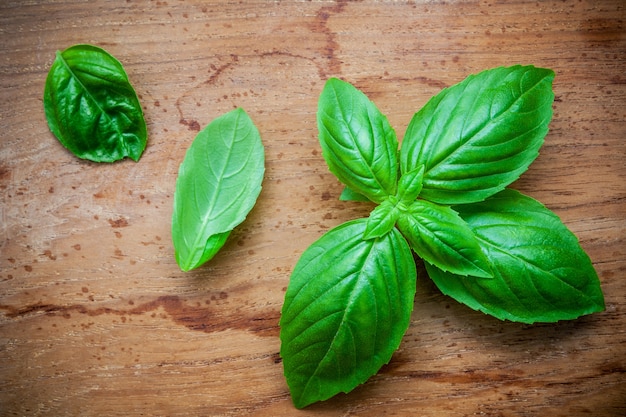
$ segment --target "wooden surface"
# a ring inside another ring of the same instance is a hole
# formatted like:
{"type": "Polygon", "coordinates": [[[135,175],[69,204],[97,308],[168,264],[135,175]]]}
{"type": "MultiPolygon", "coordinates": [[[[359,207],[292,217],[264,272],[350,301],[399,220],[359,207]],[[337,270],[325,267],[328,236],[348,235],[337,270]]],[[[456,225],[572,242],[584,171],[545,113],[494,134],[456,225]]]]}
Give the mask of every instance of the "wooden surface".
{"type": "Polygon", "coordinates": [[[224,2],[182,1],[4,1],[0,10],[0,415],[40,416],[170,415],[240,416],[626,416],[626,60],[625,3],[621,0],[534,1],[224,2]],[[499,321],[461,306],[438,292],[421,270],[411,325],[397,353],[378,375],[351,393],[297,412],[293,407],[282,373],[277,324],[289,275],[303,250],[330,227],[370,213],[368,204],[337,201],[342,187],[326,168],[317,139],[315,116],[317,99],[327,77],[340,76],[366,92],[389,118],[401,138],[412,114],[440,89],[486,68],[517,63],[549,67],[556,71],[554,118],[540,157],[513,187],[538,199],[562,217],[594,261],[606,298],[606,311],[569,322],[531,326],[499,321]],[[173,258],[170,230],[173,193],[178,166],[199,128],[237,105],[247,110],[262,134],[267,160],[263,192],[247,220],[235,230],[222,252],[204,267],[189,273],[180,272],[173,258]],[[79,160],[65,150],[48,130],[42,107],[43,83],[56,51],[79,42],[103,46],[123,63],[143,103],[149,132],[149,144],[141,160],[102,165],[79,160]]]}

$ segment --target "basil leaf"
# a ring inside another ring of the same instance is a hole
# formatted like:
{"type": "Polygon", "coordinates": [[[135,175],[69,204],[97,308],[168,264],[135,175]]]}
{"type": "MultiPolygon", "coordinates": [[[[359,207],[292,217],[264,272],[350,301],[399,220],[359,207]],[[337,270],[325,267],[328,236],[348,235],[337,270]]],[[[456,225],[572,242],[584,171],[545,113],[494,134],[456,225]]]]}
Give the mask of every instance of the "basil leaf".
{"type": "Polygon", "coordinates": [[[399,201],[405,204],[410,204],[417,198],[421,191],[423,184],[424,165],[422,165],[402,175],[398,182],[398,189],[397,196],[399,201]]]}
{"type": "Polygon", "coordinates": [[[98,162],[112,162],[128,156],[137,162],[145,148],[147,140],[147,130],[139,100],[121,63],[103,49],[90,45],[76,45],[58,53],[46,79],[44,94],[44,109],[50,130],[65,147],[78,157],[98,162]]]}
{"type": "Polygon", "coordinates": [[[420,198],[443,204],[461,204],[481,201],[501,190],[519,177],[536,157],[548,130],[548,124],[552,116],[552,104],[554,96],[552,89],[553,71],[531,66],[516,66],[491,69],[469,77],[460,83],[444,90],[434,97],[412,118],[405,135],[400,153],[401,172],[407,172],[421,165],[426,166],[420,198]]]}
{"type": "Polygon", "coordinates": [[[176,260],[181,269],[185,271],[196,268],[213,257],[225,242],[229,232],[243,221],[254,205],[260,192],[264,173],[264,148],[258,131],[245,111],[240,108],[223,115],[214,120],[197,135],[187,152],[179,170],[174,197],[172,225],[172,234],[176,260]]]}
{"type": "Polygon", "coordinates": [[[507,189],[481,203],[457,207],[461,216],[465,219],[476,235],[481,246],[493,262],[494,278],[489,280],[472,277],[464,277],[444,272],[433,266],[427,265],[428,273],[442,292],[475,309],[499,318],[528,323],[575,319],[580,316],[604,310],[604,300],[597,275],[589,258],[580,246],[576,236],[571,233],[555,214],[535,200],[518,192],[507,189]]]}
{"type": "Polygon", "coordinates": [[[375,202],[380,203],[389,195],[395,195],[398,168],[397,155],[398,142],[394,131],[389,124],[387,119],[364,94],[348,83],[332,77],[326,83],[318,103],[317,121],[322,152],[331,172],[349,188],[375,202]]]}
{"type": "Polygon", "coordinates": [[[394,227],[401,213],[400,209],[398,207],[398,202],[396,197],[390,196],[387,200],[383,201],[380,205],[376,206],[367,220],[365,232],[364,231],[363,239],[370,239],[380,237],[390,232],[394,227]]]}
{"type": "Polygon", "coordinates": [[[372,202],[368,198],[363,195],[356,192],[347,187],[345,187],[342,192],[339,198],[340,201],[347,201],[368,202],[372,202]]]}
{"type": "Polygon", "coordinates": [[[381,366],[388,362],[396,349],[409,325],[416,287],[416,270],[410,249],[396,228],[380,239],[361,240],[366,224],[364,218],[345,223],[327,232],[304,252],[293,271],[286,294],[280,322],[281,353],[286,378],[296,407],[301,408],[315,402],[327,399],[340,392],[349,392],[378,371],[381,366]]]}
{"type": "Polygon", "coordinates": [[[452,208],[417,199],[399,218],[397,223],[400,230],[407,239],[413,250],[426,262],[434,265],[443,270],[463,275],[471,275],[488,278],[492,276],[490,263],[478,244],[475,236],[468,226],[452,208]]]}

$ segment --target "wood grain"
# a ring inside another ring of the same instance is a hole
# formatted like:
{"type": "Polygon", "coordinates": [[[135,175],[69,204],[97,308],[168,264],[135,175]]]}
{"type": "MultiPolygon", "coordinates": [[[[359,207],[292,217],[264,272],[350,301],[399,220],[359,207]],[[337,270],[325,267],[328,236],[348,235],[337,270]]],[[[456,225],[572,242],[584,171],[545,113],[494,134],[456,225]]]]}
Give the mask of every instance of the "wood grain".
{"type": "Polygon", "coordinates": [[[625,6],[623,1],[446,1],[308,2],[96,1],[7,1],[0,3],[0,414],[27,416],[99,415],[322,416],[626,416],[626,72],[625,6]],[[441,89],[485,68],[516,63],[549,67],[556,71],[554,117],[540,157],[513,187],[542,201],[561,216],[593,260],[606,297],[607,310],[575,321],[531,326],[499,321],[473,311],[440,294],[421,270],[411,325],[398,352],[376,377],[352,392],[300,411],[294,409],[282,374],[277,325],[289,274],[303,250],[330,227],[369,213],[370,205],[337,201],[342,187],[326,168],[318,145],[315,118],[317,99],[327,77],[342,77],[364,91],[389,118],[400,137],[414,112],[441,89]],[[263,190],[256,207],[213,261],[192,273],[181,273],[174,262],[169,227],[177,168],[197,131],[219,115],[237,106],[244,107],[259,128],[266,148],[267,167],[263,190]],[[149,131],[149,144],[140,161],[100,165],[76,159],[49,133],[42,107],[43,84],[56,51],[77,43],[91,43],[104,47],[123,63],[143,103],[149,131]]]}

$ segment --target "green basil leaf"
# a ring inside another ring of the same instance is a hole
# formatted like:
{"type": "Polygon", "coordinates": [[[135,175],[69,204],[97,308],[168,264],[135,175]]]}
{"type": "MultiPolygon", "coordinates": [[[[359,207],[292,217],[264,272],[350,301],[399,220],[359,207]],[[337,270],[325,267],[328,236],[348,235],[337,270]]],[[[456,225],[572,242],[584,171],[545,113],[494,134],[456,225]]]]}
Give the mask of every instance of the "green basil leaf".
{"type": "Polygon", "coordinates": [[[499,318],[528,323],[575,319],[580,316],[604,310],[604,300],[597,274],[588,256],[581,247],[575,235],[571,233],[555,214],[538,202],[513,190],[507,189],[481,203],[459,206],[460,215],[465,219],[476,235],[483,249],[492,261],[494,272],[494,279],[464,277],[441,271],[435,267],[427,265],[428,273],[442,292],[475,309],[499,318]]]}
{"type": "Polygon", "coordinates": [[[304,252],[293,271],[286,294],[280,322],[281,353],[286,378],[296,407],[301,408],[315,402],[327,399],[338,393],[350,391],[376,373],[382,365],[387,363],[398,346],[409,325],[416,287],[416,269],[410,249],[401,234],[395,229],[380,239],[361,240],[366,226],[364,218],[345,223],[327,232],[304,252]]]}
{"type": "Polygon", "coordinates": [[[345,187],[340,195],[339,200],[342,201],[346,201],[367,202],[372,202],[368,198],[361,194],[354,191],[347,187],[345,187]]]}
{"type": "Polygon", "coordinates": [[[179,170],[174,197],[172,225],[172,235],[176,260],[181,269],[185,271],[195,268],[212,258],[223,245],[230,231],[244,220],[254,205],[260,192],[264,173],[264,151],[259,132],[245,111],[240,108],[223,115],[214,120],[197,135],[187,152],[179,170]]]}
{"type": "Polygon", "coordinates": [[[50,130],[65,147],[78,157],[98,162],[112,162],[127,157],[137,161],[143,152],[147,142],[147,130],[141,106],[134,90],[121,63],[103,49],[90,45],[76,45],[58,53],[46,79],[44,94],[44,109],[50,130]]]}
{"type": "Polygon", "coordinates": [[[367,220],[366,227],[363,237],[363,239],[370,239],[380,237],[390,232],[394,227],[401,213],[397,205],[398,203],[397,198],[391,195],[389,198],[374,208],[367,220]]]}
{"type": "Polygon", "coordinates": [[[405,204],[411,204],[418,196],[422,190],[423,182],[424,166],[422,165],[404,174],[403,173],[398,182],[398,189],[397,196],[399,201],[405,204]]]}
{"type": "Polygon", "coordinates": [[[397,155],[398,142],[396,136],[387,119],[363,93],[348,83],[332,77],[326,83],[318,103],[317,123],[323,155],[331,171],[349,188],[375,202],[380,203],[389,195],[395,195],[398,168],[397,155]]]}
{"type": "Polygon", "coordinates": [[[407,172],[421,165],[426,166],[420,198],[443,204],[458,204],[478,202],[503,189],[521,175],[536,157],[548,130],[548,124],[552,116],[552,104],[554,96],[552,91],[553,71],[531,66],[515,66],[491,69],[469,77],[460,83],[445,89],[429,101],[411,120],[402,143],[400,158],[402,172],[407,172]]]}
{"type": "Polygon", "coordinates": [[[471,275],[488,278],[492,277],[490,262],[481,249],[472,231],[453,209],[447,206],[442,206],[423,200],[417,200],[398,219],[398,227],[407,239],[413,250],[426,262],[434,265],[443,270],[463,275],[471,275]]]}

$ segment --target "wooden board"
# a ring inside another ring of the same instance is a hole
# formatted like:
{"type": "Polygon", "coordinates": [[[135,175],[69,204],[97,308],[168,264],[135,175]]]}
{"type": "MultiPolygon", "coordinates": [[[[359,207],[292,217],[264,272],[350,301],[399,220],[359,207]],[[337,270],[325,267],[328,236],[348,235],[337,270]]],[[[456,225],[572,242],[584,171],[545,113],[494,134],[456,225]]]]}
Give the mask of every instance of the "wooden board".
{"type": "Polygon", "coordinates": [[[0,10],[0,415],[77,415],[330,416],[617,416],[626,414],[626,57],[625,6],[624,1],[472,1],[282,2],[124,1],[40,1],[4,0],[0,10]],[[318,96],[327,77],[342,77],[364,91],[389,118],[401,138],[413,113],[438,91],[486,68],[517,63],[549,67],[556,71],[554,120],[539,158],[514,186],[552,208],[579,238],[598,272],[606,298],[607,311],[568,322],[532,326],[499,321],[471,310],[442,295],[421,271],[411,325],[398,351],[380,373],[354,391],[300,411],[294,410],[282,373],[277,324],[289,275],[303,250],[330,227],[370,213],[368,204],[337,201],[342,187],[327,170],[317,139],[315,116],[318,96]],[[195,272],[181,273],[173,259],[170,226],[176,171],[197,131],[218,116],[237,106],[245,108],[260,130],[266,149],[267,171],[258,204],[215,259],[195,272]],[[48,130],[42,107],[43,85],[56,51],[79,42],[103,46],[123,63],[143,103],[150,139],[142,160],[101,165],[79,160],[66,151],[48,130]]]}

